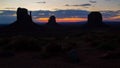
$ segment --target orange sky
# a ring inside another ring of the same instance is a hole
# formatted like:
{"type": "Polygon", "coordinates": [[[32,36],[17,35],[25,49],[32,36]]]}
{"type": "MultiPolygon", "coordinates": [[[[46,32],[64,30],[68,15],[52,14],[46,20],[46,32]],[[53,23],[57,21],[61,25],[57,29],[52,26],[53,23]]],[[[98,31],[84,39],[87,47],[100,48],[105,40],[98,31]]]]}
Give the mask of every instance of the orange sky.
{"type": "Polygon", "coordinates": [[[120,15],[112,17],[109,19],[114,20],[120,20],[120,15]]]}
{"type": "Polygon", "coordinates": [[[115,16],[107,18],[103,18],[103,20],[112,21],[120,21],[120,15],[116,15],[118,16],[115,16]]]}
{"type": "MultiPolygon", "coordinates": [[[[56,21],[59,22],[80,22],[87,21],[87,18],[56,18],[56,21]]],[[[119,15],[117,16],[116,16],[108,18],[103,18],[104,21],[108,21],[106,20],[113,21],[117,21],[118,20],[119,21],[120,19],[120,15],[119,15]]],[[[48,22],[48,19],[50,18],[39,18],[35,19],[37,22],[48,22]]]]}
{"type": "MultiPolygon", "coordinates": [[[[59,22],[78,22],[87,21],[87,19],[85,18],[56,18],[56,21],[59,22]]],[[[48,19],[50,18],[37,18],[36,21],[41,22],[48,22],[48,19]]]]}

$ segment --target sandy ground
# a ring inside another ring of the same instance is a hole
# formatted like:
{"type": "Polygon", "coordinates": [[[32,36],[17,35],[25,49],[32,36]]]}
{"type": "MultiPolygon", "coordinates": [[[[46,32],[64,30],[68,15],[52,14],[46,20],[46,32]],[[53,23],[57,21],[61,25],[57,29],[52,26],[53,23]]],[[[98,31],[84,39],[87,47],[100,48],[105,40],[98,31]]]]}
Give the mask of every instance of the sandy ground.
{"type": "Polygon", "coordinates": [[[15,56],[7,58],[0,58],[0,68],[120,68],[120,59],[101,59],[100,56],[101,56],[105,53],[100,51],[99,51],[95,49],[85,48],[80,48],[82,49],[78,49],[78,53],[80,60],[80,62],[76,64],[77,63],[74,63],[66,61],[67,58],[63,58],[62,56],[53,57],[46,59],[41,59],[39,58],[40,56],[39,52],[26,52],[16,53],[15,56]]]}

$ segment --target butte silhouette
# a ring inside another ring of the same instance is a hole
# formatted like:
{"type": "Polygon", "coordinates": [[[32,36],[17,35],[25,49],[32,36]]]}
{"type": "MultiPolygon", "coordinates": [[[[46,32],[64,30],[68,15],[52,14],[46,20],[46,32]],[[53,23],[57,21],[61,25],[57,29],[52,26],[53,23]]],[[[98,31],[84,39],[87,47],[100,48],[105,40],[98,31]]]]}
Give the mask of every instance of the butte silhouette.
{"type": "Polygon", "coordinates": [[[10,26],[13,30],[13,28],[19,30],[31,30],[35,28],[37,28],[37,24],[35,24],[32,20],[32,14],[31,10],[29,14],[28,15],[28,10],[25,8],[20,8],[20,6],[17,10],[16,15],[17,13],[17,19],[14,23],[10,24],[10,26]]]}
{"type": "Polygon", "coordinates": [[[56,22],[56,17],[54,16],[50,16],[47,24],[49,26],[54,26],[58,25],[56,22]]]}
{"type": "Polygon", "coordinates": [[[86,25],[92,27],[104,26],[106,25],[102,22],[103,18],[102,20],[102,14],[100,12],[94,11],[95,12],[91,12],[88,16],[88,21],[86,25]]]}

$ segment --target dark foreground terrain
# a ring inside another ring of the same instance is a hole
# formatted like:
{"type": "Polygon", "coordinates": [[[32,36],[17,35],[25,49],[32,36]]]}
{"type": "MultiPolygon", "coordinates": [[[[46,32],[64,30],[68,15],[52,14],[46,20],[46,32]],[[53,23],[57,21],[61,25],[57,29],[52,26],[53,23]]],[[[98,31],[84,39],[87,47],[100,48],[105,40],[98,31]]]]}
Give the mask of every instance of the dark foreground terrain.
{"type": "Polygon", "coordinates": [[[114,28],[104,28],[98,29],[93,28],[89,29],[85,29],[73,28],[75,29],[70,28],[68,29],[64,27],[64,29],[58,29],[50,28],[49,26],[49,29],[45,29],[43,28],[38,31],[14,31],[11,30],[1,31],[0,36],[0,68],[120,68],[120,33],[119,29],[114,28]],[[71,59],[68,53],[73,49],[74,49],[76,53],[75,53],[77,57],[79,60],[79,62],[73,61],[71,61],[72,57],[71,59]]]}

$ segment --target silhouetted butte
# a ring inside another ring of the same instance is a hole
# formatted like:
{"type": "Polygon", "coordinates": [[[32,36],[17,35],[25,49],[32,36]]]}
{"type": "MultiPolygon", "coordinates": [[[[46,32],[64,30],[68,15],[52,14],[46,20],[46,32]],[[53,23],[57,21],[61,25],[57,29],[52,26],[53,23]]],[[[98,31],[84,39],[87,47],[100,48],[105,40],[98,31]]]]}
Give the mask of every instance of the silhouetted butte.
{"type": "Polygon", "coordinates": [[[102,20],[102,14],[101,13],[96,11],[97,12],[91,12],[88,16],[88,21],[87,25],[92,26],[98,26],[103,25],[102,20]]]}
{"type": "Polygon", "coordinates": [[[31,16],[31,11],[29,16],[28,11],[28,10],[24,8],[18,8],[17,11],[17,22],[23,22],[21,23],[26,22],[33,22],[31,16]]]}
{"type": "Polygon", "coordinates": [[[56,17],[54,16],[50,16],[49,20],[48,21],[47,25],[58,25],[56,22],[56,17]]]}
{"type": "Polygon", "coordinates": [[[28,29],[26,30],[30,29],[29,30],[33,29],[37,27],[37,23],[36,25],[32,20],[32,14],[31,10],[29,14],[28,11],[26,8],[20,8],[20,6],[17,10],[16,15],[17,13],[17,19],[14,23],[10,24],[10,28],[11,26],[12,28],[22,30],[23,29],[25,30],[28,29]]]}

